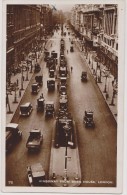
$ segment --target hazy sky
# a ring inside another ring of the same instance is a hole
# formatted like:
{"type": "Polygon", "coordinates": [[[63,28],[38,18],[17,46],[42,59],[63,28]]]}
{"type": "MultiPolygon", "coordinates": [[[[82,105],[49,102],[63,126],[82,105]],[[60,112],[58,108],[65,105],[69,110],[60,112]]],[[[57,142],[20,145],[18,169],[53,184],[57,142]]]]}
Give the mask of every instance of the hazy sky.
{"type": "Polygon", "coordinates": [[[74,5],[68,4],[54,4],[53,7],[54,5],[56,9],[64,11],[70,11],[74,5]]]}

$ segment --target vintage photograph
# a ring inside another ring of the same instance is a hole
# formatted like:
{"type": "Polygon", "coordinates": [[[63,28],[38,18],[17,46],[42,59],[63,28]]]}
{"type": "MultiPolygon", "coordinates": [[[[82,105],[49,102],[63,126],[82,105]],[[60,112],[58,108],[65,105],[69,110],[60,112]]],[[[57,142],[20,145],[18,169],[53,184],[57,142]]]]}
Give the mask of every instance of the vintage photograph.
{"type": "Polygon", "coordinates": [[[118,133],[118,119],[119,111],[118,107],[119,85],[119,70],[118,66],[119,60],[119,14],[121,10],[118,4],[89,4],[87,3],[55,4],[36,3],[34,0],[34,4],[6,4],[5,8],[6,26],[6,38],[5,42],[6,48],[6,115],[5,140],[5,188],[12,189],[12,187],[27,187],[31,189],[43,187],[46,189],[56,187],[76,187],[84,189],[91,188],[109,188],[116,189],[118,186],[118,142],[119,138],[118,133]]]}

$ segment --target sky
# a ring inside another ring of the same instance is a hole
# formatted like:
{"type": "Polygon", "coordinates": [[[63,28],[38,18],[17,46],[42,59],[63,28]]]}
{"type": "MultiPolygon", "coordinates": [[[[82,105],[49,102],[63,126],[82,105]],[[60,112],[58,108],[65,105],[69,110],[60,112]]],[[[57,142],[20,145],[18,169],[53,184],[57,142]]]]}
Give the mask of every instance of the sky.
{"type": "Polygon", "coordinates": [[[66,11],[70,11],[74,5],[68,4],[54,4],[53,7],[54,5],[56,9],[61,10],[65,12],[66,11]]]}

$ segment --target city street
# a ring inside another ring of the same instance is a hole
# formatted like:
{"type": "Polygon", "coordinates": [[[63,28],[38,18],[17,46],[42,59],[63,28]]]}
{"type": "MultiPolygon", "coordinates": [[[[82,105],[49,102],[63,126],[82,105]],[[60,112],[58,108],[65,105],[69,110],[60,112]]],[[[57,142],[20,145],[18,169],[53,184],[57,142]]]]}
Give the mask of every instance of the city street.
{"type": "MultiPolygon", "coordinates": [[[[69,105],[69,111],[72,115],[76,123],[77,131],[77,136],[82,180],[81,187],[112,187],[116,186],[116,171],[117,163],[116,165],[117,151],[117,124],[104,99],[87,64],[82,58],[80,54],[80,50],[74,45],[74,52],[70,52],[71,43],[69,39],[73,39],[73,35],[68,35],[68,30],[64,29],[67,34],[64,38],[65,40],[65,55],[69,72],[67,84],[67,90],[69,105]],[[84,110],[92,110],[94,113],[95,128],[86,128],[83,122],[84,110]],[[87,71],[88,77],[88,82],[81,82],[81,75],[82,71],[87,71]],[[71,73],[70,69],[72,65],[73,69],[71,73]]],[[[31,84],[35,82],[35,73],[32,77],[21,101],[20,104],[23,104],[27,102],[31,102],[33,106],[33,111],[29,117],[23,117],[19,116],[19,110],[18,108],[11,122],[18,123],[23,135],[22,140],[14,147],[12,152],[8,153],[6,157],[6,186],[29,186],[27,175],[27,166],[40,161],[46,173],[48,179],[52,137],[52,133],[54,121],[55,118],[49,119],[45,119],[44,113],[38,112],[36,108],[37,102],[37,98],[43,93],[46,102],[49,100],[54,101],[55,107],[55,113],[57,115],[59,99],[59,94],[57,90],[57,86],[58,78],[56,78],[55,85],[55,92],[48,92],[47,85],[47,80],[49,76],[48,69],[43,59],[41,62],[41,71],[39,74],[43,73],[43,85],[37,95],[33,95],[31,92],[31,84]],[[37,153],[28,152],[26,145],[30,130],[36,128],[42,130],[43,136],[43,142],[41,150],[37,153]]],[[[51,52],[53,50],[58,53],[58,65],[59,65],[61,30],[58,30],[51,38],[51,43],[47,49],[51,52]]]]}

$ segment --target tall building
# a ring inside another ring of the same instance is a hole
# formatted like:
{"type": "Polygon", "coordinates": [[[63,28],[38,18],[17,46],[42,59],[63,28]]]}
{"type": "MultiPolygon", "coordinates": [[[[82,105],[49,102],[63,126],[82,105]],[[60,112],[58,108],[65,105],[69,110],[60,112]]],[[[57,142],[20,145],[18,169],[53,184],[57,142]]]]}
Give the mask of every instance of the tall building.
{"type": "Polygon", "coordinates": [[[7,77],[9,77],[12,71],[18,67],[22,60],[24,60],[29,52],[35,48],[41,42],[41,38],[42,36],[43,38],[44,34],[48,34],[51,33],[52,27],[52,10],[49,5],[28,5],[24,4],[26,5],[7,5],[7,45],[6,58],[7,77]]]}
{"type": "Polygon", "coordinates": [[[79,5],[75,5],[72,10],[71,18],[70,22],[78,37],[82,40],[84,45],[84,49],[86,53],[89,51],[96,51],[99,61],[106,65],[108,69],[110,69],[111,73],[117,78],[118,70],[118,20],[117,18],[118,6],[114,4],[104,4],[106,5],[98,4],[83,4],[79,5]]]}

